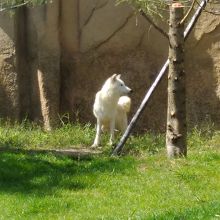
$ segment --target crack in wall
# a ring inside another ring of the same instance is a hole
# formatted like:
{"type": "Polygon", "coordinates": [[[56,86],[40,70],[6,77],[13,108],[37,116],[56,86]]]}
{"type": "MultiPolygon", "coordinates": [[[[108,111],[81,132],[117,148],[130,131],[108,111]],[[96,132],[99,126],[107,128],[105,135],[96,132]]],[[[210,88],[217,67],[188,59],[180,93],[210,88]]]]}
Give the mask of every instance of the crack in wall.
{"type": "Polygon", "coordinates": [[[146,29],[145,29],[140,37],[139,41],[136,46],[136,50],[137,49],[140,47],[141,47],[142,44],[145,37],[146,31],[146,29]]]}
{"type": "Polygon", "coordinates": [[[98,6],[96,6],[92,9],[90,14],[84,23],[82,27],[83,30],[83,27],[87,25],[91,19],[93,15],[95,12],[96,11],[105,7],[109,2],[108,0],[107,1],[97,7],[98,6]]]}
{"type": "Polygon", "coordinates": [[[112,36],[113,37],[127,25],[128,21],[132,18],[134,13],[132,12],[126,19],[124,23],[121,23],[123,24],[119,26],[111,35],[101,42],[95,46],[91,48],[87,51],[85,52],[90,52],[92,50],[96,50],[98,49],[104,44],[111,40],[112,36]]]}

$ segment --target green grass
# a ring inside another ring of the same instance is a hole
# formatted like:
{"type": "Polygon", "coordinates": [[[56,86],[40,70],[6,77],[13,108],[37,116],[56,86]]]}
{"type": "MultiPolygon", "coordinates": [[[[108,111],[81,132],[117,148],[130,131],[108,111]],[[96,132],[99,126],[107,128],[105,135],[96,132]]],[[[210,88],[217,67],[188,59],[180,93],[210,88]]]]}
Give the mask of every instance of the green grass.
{"type": "MultiPolygon", "coordinates": [[[[84,160],[75,160],[67,157],[50,154],[37,154],[4,152],[0,152],[0,219],[101,219],[188,219],[220,219],[220,133],[211,129],[201,129],[195,128],[188,136],[188,157],[184,159],[167,160],[164,145],[164,135],[147,134],[130,138],[126,146],[126,155],[120,158],[111,158],[107,155],[111,149],[105,145],[105,152],[100,156],[84,160]]],[[[91,146],[95,131],[90,126],[68,125],[49,133],[44,132],[40,127],[26,123],[14,125],[3,123],[0,127],[0,143],[2,147],[28,149],[59,147],[57,148],[68,148],[73,145],[91,146]]],[[[106,135],[103,143],[107,143],[106,135]]]]}
{"type": "Polygon", "coordinates": [[[92,129],[90,124],[84,125],[77,124],[73,126],[72,124],[67,124],[51,132],[47,132],[43,130],[40,126],[26,122],[19,124],[18,123],[14,124],[7,122],[2,122],[0,129],[0,145],[7,147],[15,147],[25,149],[41,148],[46,149],[57,148],[61,148],[74,145],[76,147],[86,146],[91,145],[91,141],[94,135],[94,129],[92,129]]]}

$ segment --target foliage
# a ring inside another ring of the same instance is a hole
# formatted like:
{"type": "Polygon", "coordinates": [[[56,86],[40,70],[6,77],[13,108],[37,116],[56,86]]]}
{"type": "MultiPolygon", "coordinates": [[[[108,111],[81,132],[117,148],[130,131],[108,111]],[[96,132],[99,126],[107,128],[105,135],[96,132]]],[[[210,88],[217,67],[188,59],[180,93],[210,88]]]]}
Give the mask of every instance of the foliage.
{"type": "MultiPolygon", "coordinates": [[[[125,2],[126,2],[131,5],[134,9],[138,11],[142,11],[148,16],[152,17],[154,21],[154,19],[159,16],[163,20],[168,17],[167,16],[169,11],[169,6],[172,2],[172,0],[116,0],[118,4],[125,2]]],[[[185,9],[189,9],[187,8],[192,4],[190,0],[179,0],[178,2],[182,3],[185,7],[185,9]]]]}
{"type": "Polygon", "coordinates": [[[27,4],[32,6],[35,5],[39,5],[44,4],[50,2],[52,2],[52,0],[1,0],[0,3],[0,11],[8,10],[16,8],[27,4]]]}
{"type": "Polygon", "coordinates": [[[157,15],[161,17],[162,17],[162,14],[163,10],[167,9],[167,5],[166,1],[162,0],[129,0],[117,0],[118,4],[119,3],[127,2],[137,10],[142,10],[147,14],[153,16],[157,15]]]}
{"type": "MultiPolygon", "coordinates": [[[[129,155],[118,158],[111,158],[105,154],[85,160],[75,160],[62,156],[56,156],[52,154],[37,154],[1,152],[0,157],[0,200],[5,202],[0,203],[0,219],[104,219],[206,219],[217,219],[220,214],[220,183],[220,169],[219,165],[220,159],[219,145],[220,134],[209,127],[202,129],[196,127],[188,137],[189,149],[188,159],[167,160],[164,145],[164,135],[146,134],[132,137],[129,143],[129,155]]],[[[94,137],[96,131],[89,125],[84,126],[68,124],[50,133],[46,133],[39,127],[26,122],[14,125],[1,122],[0,131],[1,146],[25,148],[48,147],[53,144],[63,148],[69,147],[69,143],[90,145],[94,137]]],[[[108,139],[104,139],[105,144],[108,139]]]]}

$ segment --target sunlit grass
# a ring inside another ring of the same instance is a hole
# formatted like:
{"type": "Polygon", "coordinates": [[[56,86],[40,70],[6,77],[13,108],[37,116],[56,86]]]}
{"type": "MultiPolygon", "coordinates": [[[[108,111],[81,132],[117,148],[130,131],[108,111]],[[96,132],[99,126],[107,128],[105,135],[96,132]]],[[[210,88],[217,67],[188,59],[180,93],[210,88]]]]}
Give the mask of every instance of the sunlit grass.
{"type": "MultiPolygon", "coordinates": [[[[205,219],[218,219],[220,215],[220,135],[216,130],[195,128],[188,135],[188,157],[184,159],[168,160],[166,156],[164,134],[146,134],[131,137],[125,147],[124,156],[119,158],[108,157],[111,149],[107,144],[108,136],[104,136],[103,141],[105,150],[102,155],[83,160],[75,160],[68,157],[54,155],[50,153],[46,154],[13,153],[5,151],[0,153],[0,211],[0,219],[102,219],[205,219]]],[[[26,123],[14,125],[3,123],[0,127],[0,142],[3,147],[24,149],[49,148],[67,148],[75,146],[90,147],[96,131],[89,125],[83,126],[79,124],[74,125],[68,124],[49,133],[43,131],[40,127],[26,123]]]]}
{"type": "Polygon", "coordinates": [[[77,145],[83,146],[83,145],[87,146],[91,145],[91,141],[94,136],[94,130],[89,123],[83,126],[79,124],[74,125],[69,123],[65,125],[50,132],[46,132],[40,126],[26,122],[13,124],[5,122],[0,126],[0,144],[6,147],[29,148],[42,148],[46,149],[68,147],[72,146],[77,147],[77,145]]]}

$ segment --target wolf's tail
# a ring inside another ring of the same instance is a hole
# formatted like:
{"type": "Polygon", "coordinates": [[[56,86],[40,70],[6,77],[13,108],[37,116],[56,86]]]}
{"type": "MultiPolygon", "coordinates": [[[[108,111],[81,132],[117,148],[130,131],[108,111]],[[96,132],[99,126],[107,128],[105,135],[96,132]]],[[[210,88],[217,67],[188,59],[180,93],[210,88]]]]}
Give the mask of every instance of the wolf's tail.
{"type": "Polygon", "coordinates": [[[121,96],[119,99],[118,104],[118,108],[121,109],[127,113],[130,111],[131,105],[131,101],[130,97],[126,96],[121,96]]]}

